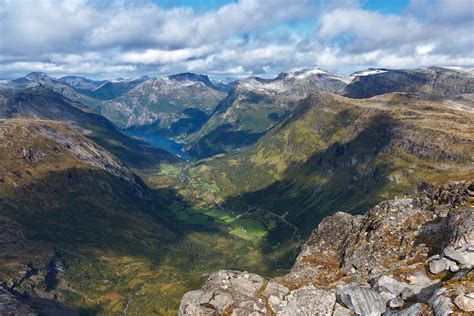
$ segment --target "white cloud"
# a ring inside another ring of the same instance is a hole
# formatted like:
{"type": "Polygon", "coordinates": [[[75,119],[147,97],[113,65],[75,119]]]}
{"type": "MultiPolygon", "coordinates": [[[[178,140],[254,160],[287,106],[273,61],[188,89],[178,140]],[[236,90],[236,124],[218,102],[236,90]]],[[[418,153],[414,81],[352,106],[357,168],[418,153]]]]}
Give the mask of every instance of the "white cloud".
{"type": "Polygon", "coordinates": [[[128,76],[189,71],[208,73],[221,76],[232,75],[240,76],[253,74],[271,76],[291,68],[304,68],[318,66],[345,73],[365,67],[412,67],[449,64],[454,65],[474,65],[473,0],[412,0],[401,15],[390,15],[363,9],[357,0],[320,1],[304,0],[243,0],[230,3],[214,10],[199,13],[190,8],[177,8],[165,9],[148,0],[138,2],[119,0],[109,2],[80,0],[68,1],[42,0],[0,0],[0,77],[15,77],[31,71],[42,71],[55,75],[76,73],[99,77],[128,76]],[[313,32],[302,33],[292,23],[303,21],[316,25],[313,32]]]}
{"type": "Polygon", "coordinates": [[[436,46],[435,44],[431,43],[427,44],[421,45],[416,46],[416,53],[420,55],[424,55],[430,53],[436,46]]]}
{"type": "Polygon", "coordinates": [[[186,48],[174,50],[150,49],[143,51],[137,52],[133,51],[124,53],[125,54],[119,56],[117,60],[123,62],[127,63],[146,64],[160,64],[175,63],[183,61],[192,58],[200,57],[211,52],[212,48],[209,46],[203,46],[196,48],[186,48]]]}

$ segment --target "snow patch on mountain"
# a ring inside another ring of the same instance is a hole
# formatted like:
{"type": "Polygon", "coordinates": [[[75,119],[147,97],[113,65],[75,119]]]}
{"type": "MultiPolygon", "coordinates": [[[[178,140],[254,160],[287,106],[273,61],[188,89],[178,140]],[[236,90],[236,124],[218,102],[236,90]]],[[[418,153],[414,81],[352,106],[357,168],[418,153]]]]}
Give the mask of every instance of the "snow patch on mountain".
{"type": "Polygon", "coordinates": [[[365,76],[374,75],[387,72],[387,70],[381,69],[371,69],[373,68],[365,70],[352,73],[349,78],[352,79],[359,77],[365,76]]]}

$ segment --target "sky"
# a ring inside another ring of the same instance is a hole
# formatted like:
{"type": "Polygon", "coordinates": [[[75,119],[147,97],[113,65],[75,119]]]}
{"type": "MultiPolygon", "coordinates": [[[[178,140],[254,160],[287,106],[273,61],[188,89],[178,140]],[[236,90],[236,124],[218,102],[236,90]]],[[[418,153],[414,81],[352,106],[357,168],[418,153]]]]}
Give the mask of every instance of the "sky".
{"type": "Polygon", "coordinates": [[[272,77],[283,71],[319,67],[344,75],[370,67],[393,68],[414,68],[434,65],[443,66],[474,66],[474,0],[241,0],[237,1],[215,0],[109,0],[0,0],[0,78],[16,78],[33,71],[44,72],[52,76],[79,75],[99,79],[119,77],[154,76],[184,72],[204,73],[216,78],[255,76],[272,77]]]}

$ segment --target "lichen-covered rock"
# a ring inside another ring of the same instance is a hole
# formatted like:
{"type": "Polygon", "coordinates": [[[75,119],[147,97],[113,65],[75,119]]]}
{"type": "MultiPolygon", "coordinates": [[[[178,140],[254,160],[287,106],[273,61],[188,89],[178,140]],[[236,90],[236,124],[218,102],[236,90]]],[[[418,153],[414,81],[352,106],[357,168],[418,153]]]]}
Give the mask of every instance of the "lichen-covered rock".
{"type": "Polygon", "coordinates": [[[474,267],[474,213],[472,208],[463,208],[448,213],[445,224],[445,237],[444,235],[445,244],[444,255],[460,264],[470,267],[474,267]]]}
{"type": "Polygon", "coordinates": [[[342,305],[336,302],[335,307],[334,305],[333,315],[336,316],[352,316],[353,314],[350,309],[349,309],[342,305]]]}
{"type": "Polygon", "coordinates": [[[279,314],[280,313],[284,310],[287,303],[287,302],[276,296],[272,295],[268,297],[268,303],[271,309],[275,314],[279,314]]]}
{"type": "Polygon", "coordinates": [[[259,306],[256,295],[263,285],[265,281],[263,277],[252,273],[227,270],[221,270],[211,274],[202,289],[186,293],[183,297],[179,308],[178,315],[209,315],[220,314],[230,307],[240,308],[239,313],[241,314],[251,307],[254,309],[259,306]]]}
{"type": "Polygon", "coordinates": [[[419,315],[423,315],[426,310],[420,303],[416,303],[404,309],[399,311],[393,311],[385,313],[384,316],[408,316],[419,315]]]}
{"type": "Polygon", "coordinates": [[[187,293],[183,296],[181,305],[179,309],[179,315],[217,315],[223,312],[223,311],[234,303],[232,296],[228,293],[219,290],[209,291],[196,290],[187,293]]]}
{"type": "Polygon", "coordinates": [[[301,288],[293,291],[287,296],[286,301],[287,302],[284,308],[276,315],[287,316],[300,315],[304,316],[317,315],[331,315],[333,311],[336,300],[336,296],[334,292],[315,287],[311,285],[311,286],[301,288]]]}
{"type": "Polygon", "coordinates": [[[378,278],[375,284],[374,289],[375,289],[379,292],[388,292],[392,294],[393,296],[397,296],[401,294],[407,287],[407,283],[401,282],[392,277],[388,275],[383,275],[379,278],[378,278]]]}
{"type": "Polygon", "coordinates": [[[454,262],[445,258],[440,258],[442,259],[437,259],[430,262],[429,266],[430,272],[434,274],[438,274],[444,271],[449,270],[452,266],[456,265],[454,262]]]}
{"type": "Polygon", "coordinates": [[[440,211],[454,207],[462,206],[468,202],[471,195],[472,187],[471,189],[472,183],[461,182],[455,182],[451,183],[448,183],[441,186],[433,186],[423,182],[418,188],[418,193],[414,200],[415,206],[426,209],[440,211]]]}
{"type": "MultiPolygon", "coordinates": [[[[404,199],[383,202],[367,212],[360,227],[353,230],[339,251],[342,267],[354,269],[356,273],[352,273],[358,279],[362,281],[368,277],[375,277],[395,268],[400,265],[400,257],[408,260],[418,257],[422,259],[427,259],[429,250],[422,247],[414,248],[414,244],[420,240],[419,236],[426,223],[433,220],[433,213],[412,207],[412,200],[404,199]]],[[[424,233],[428,240],[432,240],[431,235],[436,234],[436,228],[431,228],[424,233]]]]}
{"type": "Polygon", "coordinates": [[[392,298],[389,302],[389,307],[395,309],[402,307],[404,305],[404,301],[399,297],[394,297],[396,298],[392,298]]]}
{"type": "Polygon", "coordinates": [[[266,297],[275,296],[280,297],[278,298],[283,299],[290,291],[288,288],[280,284],[272,282],[269,282],[266,286],[264,292],[263,290],[263,295],[266,297]]]}
{"type": "Polygon", "coordinates": [[[338,212],[332,216],[326,217],[314,231],[300,253],[290,273],[284,278],[293,282],[312,280],[320,285],[324,285],[334,282],[337,278],[337,273],[340,265],[339,256],[339,252],[343,244],[355,228],[360,226],[362,216],[353,216],[346,213],[338,212]]]}
{"type": "Polygon", "coordinates": [[[450,249],[448,248],[444,249],[444,255],[460,264],[462,264],[467,267],[473,267],[474,265],[474,247],[463,246],[457,249],[450,249]]]}
{"type": "Polygon", "coordinates": [[[444,227],[445,234],[444,238],[445,242],[445,247],[449,248],[456,249],[467,246],[474,246],[474,214],[472,208],[461,208],[453,212],[448,213],[445,223],[445,229],[444,227]]]}

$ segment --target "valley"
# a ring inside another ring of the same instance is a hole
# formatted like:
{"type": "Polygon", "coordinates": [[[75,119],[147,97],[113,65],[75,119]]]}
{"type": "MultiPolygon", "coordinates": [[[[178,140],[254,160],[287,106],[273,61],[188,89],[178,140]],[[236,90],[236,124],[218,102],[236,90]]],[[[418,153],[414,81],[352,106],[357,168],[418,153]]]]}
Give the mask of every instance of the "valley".
{"type": "Polygon", "coordinates": [[[319,69],[285,72],[273,79],[249,78],[236,81],[227,93],[206,76],[187,73],[163,77],[98,81],[77,77],[55,79],[41,73],[0,84],[0,225],[0,280],[2,291],[41,314],[62,311],[84,315],[175,315],[184,294],[201,287],[211,272],[228,269],[251,272],[269,279],[286,276],[316,227],[327,217],[342,211],[358,217],[383,201],[397,197],[410,198],[420,183],[440,185],[453,181],[471,181],[474,177],[474,89],[472,72],[438,67],[418,70],[386,70],[343,77],[319,69]],[[399,83],[381,90],[372,89],[407,76],[412,77],[411,90],[399,83]],[[449,78],[441,82],[431,78],[449,78]]]}
{"type": "MultiPolygon", "coordinates": [[[[265,255],[248,241],[258,236],[260,226],[250,238],[224,233],[226,227],[206,221],[208,215],[223,216],[215,211],[189,221],[177,222],[167,210],[182,205],[195,212],[195,208],[176,201],[177,195],[172,192],[149,189],[125,167],[97,146],[64,125],[49,121],[7,120],[0,122],[1,135],[8,138],[7,146],[2,148],[2,224],[5,230],[2,234],[1,277],[7,285],[47,298],[55,297],[84,314],[91,314],[127,311],[132,314],[148,313],[171,314],[176,310],[183,292],[200,284],[209,266],[219,269],[225,266],[246,267],[272,276],[277,268],[285,267],[285,261],[281,261],[292,248],[288,245],[265,255]],[[64,268],[53,273],[50,264],[55,261],[64,260],[64,268]],[[96,158],[97,154],[109,161],[104,165],[96,158]],[[17,152],[16,148],[25,148],[26,152],[17,152]],[[51,284],[51,275],[58,279],[51,284]],[[20,139],[14,135],[24,135],[20,139]]],[[[242,225],[255,225],[256,221],[242,219],[242,225]]]]}

